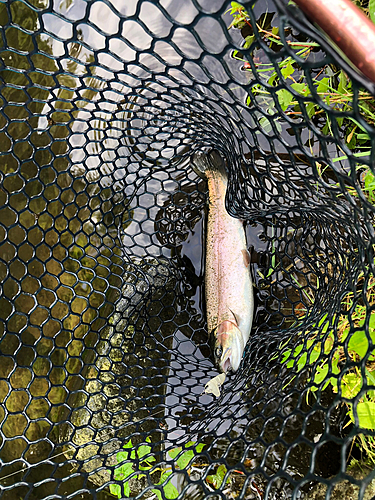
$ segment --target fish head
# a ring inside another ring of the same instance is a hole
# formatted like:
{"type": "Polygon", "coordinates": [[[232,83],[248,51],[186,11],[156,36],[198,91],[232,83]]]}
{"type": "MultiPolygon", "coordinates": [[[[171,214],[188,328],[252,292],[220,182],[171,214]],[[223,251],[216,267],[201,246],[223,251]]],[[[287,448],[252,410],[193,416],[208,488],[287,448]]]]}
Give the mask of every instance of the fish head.
{"type": "Polygon", "coordinates": [[[243,336],[240,330],[233,322],[226,320],[219,324],[215,331],[214,352],[215,363],[220,370],[224,373],[231,371],[237,371],[239,367],[243,354],[245,345],[243,336]]]}
{"type": "Polygon", "coordinates": [[[208,172],[213,173],[220,174],[226,178],[227,176],[225,167],[225,163],[223,158],[217,150],[209,148],[205,148],[195,153],[194,154],[191,159],[191,165],[196,174],[202,178],[207,179],[208,172]]]}

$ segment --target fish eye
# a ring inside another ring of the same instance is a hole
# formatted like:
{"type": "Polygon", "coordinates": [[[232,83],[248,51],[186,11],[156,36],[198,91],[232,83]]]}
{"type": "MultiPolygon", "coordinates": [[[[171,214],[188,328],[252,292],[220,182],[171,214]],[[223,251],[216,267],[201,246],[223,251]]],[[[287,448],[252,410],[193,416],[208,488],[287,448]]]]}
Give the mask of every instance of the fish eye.
{"type": "Polygon", "coordinates": [[[223,348],[220,346],[221,347],[217,347],[215,350],[215,357],[220,358],[221,358],[223,352],[223,348]]]}

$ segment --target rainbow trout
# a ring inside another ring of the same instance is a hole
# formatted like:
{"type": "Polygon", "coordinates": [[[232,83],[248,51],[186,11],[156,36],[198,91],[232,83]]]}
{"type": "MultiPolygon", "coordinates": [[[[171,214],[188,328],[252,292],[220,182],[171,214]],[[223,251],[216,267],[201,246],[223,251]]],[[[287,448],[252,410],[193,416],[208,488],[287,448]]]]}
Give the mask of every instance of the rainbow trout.
{"type": "MultiPolygon", "coordinates": [[[[250,271],[250,256],[247,249],[245,233],[243,223],[240,219],[233,218],[227,212],[225,206],[225,196],[227,188],[227,176],[224,161],[217,151],[212,150],[208,153],[198,152],[193,157],[192,163],[196,172],[207,180],[209,195],[209,207],[207,229],[205,267],[205,290],[208,330],[213,348],[215,363],[222,373],[226,373],[230,370],[235,371],[239,368],[245,346],[249,338],[252,325],[254,306],[253,288],[250,271]]],[[[220,378],[218,382],[218,391],[222,382],[220,378]]]]}

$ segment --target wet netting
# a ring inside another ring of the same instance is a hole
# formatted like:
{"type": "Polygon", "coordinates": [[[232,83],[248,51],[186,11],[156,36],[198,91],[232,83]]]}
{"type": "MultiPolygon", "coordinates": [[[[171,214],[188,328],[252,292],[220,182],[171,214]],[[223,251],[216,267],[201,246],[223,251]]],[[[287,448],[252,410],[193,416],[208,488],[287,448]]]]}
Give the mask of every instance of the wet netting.
{"type": "Polygon", "coordinates": [[[0,2],[1,43],[0,56],[0,269],[1,287],[0,310],[0,496],[2,500],[146,498],[171,499],[367,499],[375,496],[375,365],[374,192],[375,86],[358,73],[292,2],[262,0],[240,4],[216,0],[24,0],[0,2]],[[228,375],[218,398],[204,392],[204,385],[219,372],[214,364],[207,329],[204,292],[207,183],[192,170],[192,154],[216,149],[225,160],[229,179],[226,200],[227,212],[244,221],[250,252],[255,301],[254,324],[239,370],[228,375]]]}

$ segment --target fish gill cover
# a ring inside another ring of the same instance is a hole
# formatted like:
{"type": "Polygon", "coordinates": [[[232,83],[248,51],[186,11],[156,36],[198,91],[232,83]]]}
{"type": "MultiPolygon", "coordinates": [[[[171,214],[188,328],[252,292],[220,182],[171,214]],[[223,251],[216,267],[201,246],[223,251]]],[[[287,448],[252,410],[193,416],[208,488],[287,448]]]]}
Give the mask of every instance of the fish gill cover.
{"type": "Polygon", "coordinates": [[[275,499],[371,498],[374,494],[375,441],[374,190],[374,87],[340,56],[294,5],[280,0],[237,3],[218,0],[126,0],[13,0],[0,2],[1,39],[0,44],[0,279],[0,397],[0,499],[220,498],[275,499]],[[208,185],[190,167],[193,152],[215,148],[226,161],[229,178],[226,206],[230,214],[245,221],[248,246],[252,249],[255,310],[253,329],[239,370],[227,377],[218,399],[203,393],[205,384],[218,374],[209,348],[204,299],[204,257],[208,185]]]}

